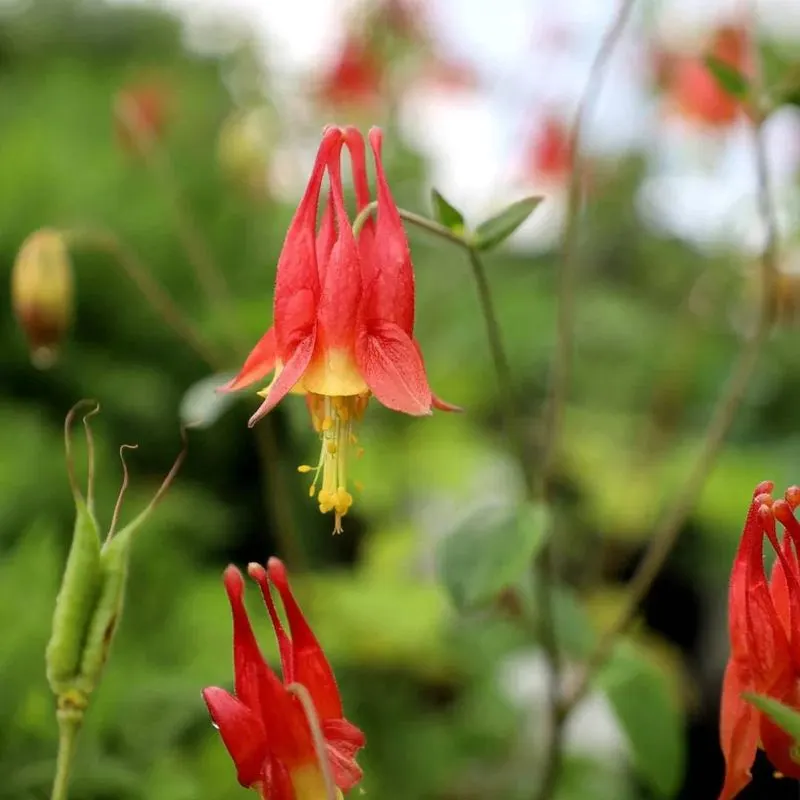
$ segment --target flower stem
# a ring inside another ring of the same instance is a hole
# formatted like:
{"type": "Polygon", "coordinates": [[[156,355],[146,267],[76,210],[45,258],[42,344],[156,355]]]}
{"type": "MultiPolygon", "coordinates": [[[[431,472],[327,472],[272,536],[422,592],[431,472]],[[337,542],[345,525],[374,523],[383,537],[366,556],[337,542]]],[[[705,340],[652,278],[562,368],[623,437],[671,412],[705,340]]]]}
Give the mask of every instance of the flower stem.
{"type": "Polygon", "coordinates": [[[70,776],[73,762],[77,747],[77,740],[82,720],[73,713],[66,711],[58,711],[59,740],[56,769],[51,795],[51,800],[68,800],[69,792],[68,792],[70,776]]]}
{"type": "MultiPolygon", "coordinates": [[[[586,118],[600,92],[610,59],[621,37],[635,4],[635,0],[622,0],[596,54],[572,124],[569,146],[571,169],[561,263],[558,279],[556,345],[545,417],[545,439],[537,498],[547,501],[563,434],[564,420],[574,358],[576,281],[578,270],[577,248],[582,195],[581,142],[586,118]]],[[[549,666],[548,697],[550,730],[538,787],[533,796],[537,800],[549,800],[556,792],[562,769],[564,730],[572,707],[566,704],[562,695],[562,662],[556,627],[553,591],[558,578],[558,536],[551,531],[541,558],[536,589],[539,611],[542,646],[549,666]]]]}
{"type": "Polygon", "coordinates": [[[298,698],[301,704],[310,728],[320,770],[322,774],[326,793],[326,800],[337,800],[337,787],[333,777],[319,717],[312,698],[307,688],[302,684],[295,682],[287,685],[287,690],[298,698]]]}
{"type": "MultiPolygon", "coordinates": [[[[667,559],[695,502],[697,496],[723,444],[745,395],[765,343],[771,332],[775,316],[774,287],[778,272],[779,233],[773,204],[763,131],[764,110],[759,105],[752,110],[753,149],[757,173],[759,210],[766,233],[766,239],[760,266],[762,288],[761,304],[756,329],[742,348],[731,370],[730,376],[717,401],[706,429],[700,451],[675,499],[651,538],[649,546],[628,586],[627,601],[590,656],[574,689],[564,703],[569,710],[587,693],[592,676],[601,668],[612,651],[615,641],[630,625],[638,608],[667,559]]],[[[763,101],[763,81],[757,44],[753,36],[753,75],[751,83],[757,105],[763,101]]]]}
{"type": "Polygon", "coordinates": [[[213,343],[209,342],[152,274],[145,264],[124,244],[112,233],[100,230],[72,230],[66,232],[68,241],[71,245],[95,249],[110,255],[124,271],[153,309],[172,330],[181,339],[207,364],[214,369],[222,370],[229,361],[213,343]]]}

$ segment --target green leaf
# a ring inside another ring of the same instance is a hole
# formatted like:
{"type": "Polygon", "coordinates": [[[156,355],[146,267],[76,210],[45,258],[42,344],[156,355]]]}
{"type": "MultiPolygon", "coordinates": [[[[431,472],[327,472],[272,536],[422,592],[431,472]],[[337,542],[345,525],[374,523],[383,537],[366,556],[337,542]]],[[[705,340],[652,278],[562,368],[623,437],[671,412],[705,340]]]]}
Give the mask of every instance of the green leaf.
{"type": "Polygon", "coordinates": [[[730,96],[742,100],[746,99],[750,90],[750,85],[748,79],[735,67],[727,63],[712,55],[707,55],[704,60],[707,67],[721,89],[730,96]]]}
{"type": "Polygon", "coordinates": [[[542,201],[542,197],[531,196],[515,202],[508,206],[501,212],[482,223],[476,228],[473,243],[475,248],[482,251],[492,249],[509,237],[530,215],[542,201]]]}
{"type": "Polygon", "coordinates": [[[777,83],[771,94],[773,103],[776,106],[787,105],[800,106],[800,63],[796,63],[788,67],[782,78],[777,83]]]}
{"type": "Polygon", "coordinates": [[[514,585],[531,567],[533,560],[543,545],[550,529],[546,507],[539,504],[525,504],[514,517],[500,526],[487,525],[480,519],[472,519],[460,530],[447,537],[440,545],[438,555],[439,568],[444,583],[457,607],[463,609],[478,606],[494,599],[501,591],[514,585]]]}
{"type": "Polygon", "coordinates": [[[453,232],[460,235],[465,231],[465,224],[463,214],[453,206],[434,188],[431,193],[434,213],[438,222],[449,229],[453,232]]]}
{"type": "Polygon", "coordinates": [[[622,642],[596,679],[599,687],[604,690],[628,739],[635,767],[654,792],[664,797],[673,797],[682,783],[685,764],[684,737],[684,722],[682,712],[670,688],[668,677],[660,665],[648,658],[629,642],[622,642]]]}
{"type": "Polygon", "coordinates": [[[234,377],[233,373],[228,374],[214,374],[206,377],[195,383],[185,392],[180,405],[179,415],[182,422],[186,427],[201,429],[211,427],[228,409],[234,405],[238,398],[235,393],[224,393],[217,391],[219,387],[225,384],[234,377]]]}
{"type": "Polygon", "coordinates": [[[774,723],[788,734],[796,742],[800,742],[800,712],[771,697],[749,693],[745,693],[743,697],[746,701],[768,716],[774,723]]]}

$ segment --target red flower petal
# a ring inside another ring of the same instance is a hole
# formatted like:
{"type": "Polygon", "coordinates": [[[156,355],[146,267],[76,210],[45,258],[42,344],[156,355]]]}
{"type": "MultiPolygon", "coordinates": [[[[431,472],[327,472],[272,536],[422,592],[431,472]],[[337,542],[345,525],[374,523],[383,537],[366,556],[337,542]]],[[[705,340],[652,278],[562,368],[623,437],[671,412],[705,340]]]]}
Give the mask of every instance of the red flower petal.
{"type": "MultiPolygon", "coordinates": [[[[345,143],[351,155],[352,171],[357,203],[357,211],[361,212],[371,201],[366,170],[366,157],[364,140],[359,130],[353,126],[348,126],[344,128],[345,143]]],[[[358,245],[362,263],[362,273],[364,285],[371,279],[372,255],[375,236],[375,220],[371,214],[361,229],[358,240],[358,245]]]]}
{"type": "Polygon", "coordinates": [[[372,128],[368,135],[375,162],[378,206],[374,247],[373,252],[370,284],[365,288],[363,304],[364,308],[363,314],[367,322],[376,319],[385,320],[396,323],[406,334],[411,335],[414,323],[415,286],[413,270],[408,242],[399,213],[390,191],[381,160],[382,134],[379,128],[372,128]]]}
{"type": "Polygon", "coordinates": [[[360,781],[363,773],[355,761],[356,753],[366,744],[366,738],[361,730],[345,719],[329,719],[322,722],[322,729],[326,742],[326,748],[337,786],[344,791],[351,789],[360,781]]]}
{"type": "Polygon", "coordinates": [[[274,629],[278,643],[281,662],[283,683],[288,684],[294,682],[293,669],[293,654],[292,643],[285,631],[279,618],[275,604],[272,598],[267,573],[263,566],[257,563],[253,563],[248,566],[248,574],[258,583],[274,629]]]}
{"type": "Polygon", "coordinates": [[[378,320],[371,323],[361,331],[356,343],[356,357],[359,368],[369,388],[383,405],[393,410],[417,416],[430,414],[433,400],[422,360],[415,344],[400,326],[391,322],[378,320]]]}
{"type": "Polygon", "coordinates": [[[751,767],[755,758],[759,736],[759,715],[755,708],[741,699],[741,693],[751,688],[742,683],[734,663],[731,659],[726,669],[723,684],[720,725],[720,740],[726,764],[725,782],[718,800],[732,800],[751,780],[751,767]]]}
{"type": "Polygon", "coordinates": [[[269,578],[280,594],[288,620],[292,642],[293,666],[293,679],[307,688],[313,700],[318,716],[322,720],[341,717],[343,712],[341,699],[335,677],[320,645],[304,616],[292,593],[285,567],[279,559],[273,557],[268,560],[267,571],[269,578]]]}
{"type": "Polygon", "coordinates": [[[329,258],[337,236],[336,228],[334,222],[334,215],[331,194],[329,190],[326,200],[319,231],[316,238],[316,253],[317,263],[320,285],[324,285],[326,271],[329,258]]]}
{"type": "Polygon", "coordinates": [[[248,423],[251,428],[262,418],[295,386],[306,370],[312,358],[316,337],[316,332],[313,328],[311,335],[297,344],[289,359],[283,368],[280,374],[271,386],[266,398],[257,411],[253,414],[248,423]]]}
{"type": "Polygon", "coordinates": [[[287,361],[298,342],[308,337],[313,329],[316,319],[316,312],[320,291],[320,286],[316,255],[316,221],[322,180],[332,152],[342,147],[342,134],[338,128],[329,127],[324,132],[309,182],[288,230],[278,262],[274,302],[274,321],[278,354],[283,361],[287,361]]]}
{"type": "Polygon", "coordinates": [[[203,690],[202,694],[211,716],[236,767],[238,780],[242,786],[250,788],[261,780],[264,761],[267,755],[267,743],[260,717],[240,701],[221,688],[210,687],[203,690]]]}
{"type": "Polygon", "coordinates": [[[344,203],[340,162],[341,142],[339,147],[332,150],[328,164],[331,193],[338,235],[325,270],[325,280],[319,304],[317,318],[320,325],[318,347],[351,349],[353,344],[361,294],[361,265],[357,246],[344,203]]]}
{"type": "MultiPolygon", "coordinates": [[[[463,408],[459,406],[449,403],[438,397],[435,393],[431,394],[433,407],[441,411],[458,413],[463,412],[463,408]]],[[[423,364],[424,369],[424,357],[418,341],[415,338],[413,341],[418,353],[419,357],[423,364]]]]}
{"type": "Polygon", "coordinates": [[[264,378],[274,370],[276,362],[276,345],[274,328],[271,327],[258,342],[246,359],[244,365],[238,375],[228,383],[218,388],[218,392],[231,392],[236,391],[264,378]]]}

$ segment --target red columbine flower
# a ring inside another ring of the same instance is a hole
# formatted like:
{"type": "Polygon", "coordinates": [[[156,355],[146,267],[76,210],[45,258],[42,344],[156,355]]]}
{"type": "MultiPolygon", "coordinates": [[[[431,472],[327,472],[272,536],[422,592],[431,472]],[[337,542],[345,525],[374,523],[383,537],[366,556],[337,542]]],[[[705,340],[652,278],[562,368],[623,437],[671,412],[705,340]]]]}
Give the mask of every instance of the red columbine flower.
{"type": "Polygon", "coordinates": [[[342,107],[350,105],[359,106],[373,105],[380,102],[385,75],[385,71],[381,59],[367,40],[357,35],[352,35],[346,40],[334,62],[322,78],[319,88],[319,94],[322,100],[330,105],[342,107]]]}
{"type": "Polygon", "coordinates": [[[347,463],[352,446],[357,443],[354,427],[365,411],[371,394],[387,408],[411,415],[429,415],[432,409],[458,410],[431,394],[419,345],[413,335],[415,304],[414,276],[408,244],[399,213],[392,197],[381,162],[382,133],[375,127],[368,132],[375,164],[377,188],[377,218],[366,223],[355,237],[344,203],[340,166],[340,153],[345,144],[350,152],[358,211],[370,203],[363,136],[354,128],[326,128],[307,188],[291,223],[278,261],[273,313],[274,323],[249,355],[239,375],[222,389],[230,391],[245,387],[276,371],[272,383],[261,393],[266,399],[250,420],[251,427],[265,415],[289,392],[305,394],[312,420],[323,441],[318,466],[301,465],[300,472],[314,472],[310,495],[316,496],[321,512],[335,511],[335,532],[341,532],[341,521],[354,500],[348,490],[347,463]],[[327,172],[329,185],[327,202],[318,227],[317,214],[322,181],[327,172]],[[320,473],[323,485],[316,493],[320,473]]]}
{"type": "Polygon", "coordinates": [[[750,782],[750,771],[759,743],[777,770],[789,777],[800,778],[800,764],[791,738],[741,697],[745,691],[771,696],[790,706],[800,708],[800,568],[797,551],[800,546],[800,524],[794,516],[794,509],[800,505],[800,487],[792,487],[787,490],[784,499],[772,499],[772,482],[765,482],[756,487],[732,570],[729,593],[729,625],[731,652],[723,683],[720,726],[721,744],[726,763],[725,782],[719,800],[731,800],[750,782]],[[778,555],[770,579],[765,574],[762,549],[765,536],[778,555]],[[776,520],[784,527],[783,539],[779,542],[776,530],[776,520]]]}
{"type": "MultiPolygon", "coordinates": [[[[680,114],[686,118],[717,127],[727,127],[736,120],[742,108],[741,102],[721,88],[702,57],[677,58],[672,64],[669,78],[672,98],[680,114]]],[[[716,31],[707,51],[721,61],[740,72],[747,74],[750,68],[747,43],[747,35],[744,29],[736,26],[723,26],[716,31]]]]}
{"type": "Polygon", "coordinates": [[[568,129],[559,119],[553,116],[546,116],[543,120],[540,127],[534,133],[530,142],[527,157],[527,165],[529,176],[535,179],[544,179],[562,180],[568,175],[572,167],[572,162],[570,138],[568,129]]]}
{"type": "Polygon", "coordinates": [[[339,790],[348,791],[360,781],[362,773],[355,760],[356,754],[365,744],[364,734],[343,716],[342,702],[332,670],[290,589],[285,568],[280,560],[272,557],[265,568],[258,564],[251,564],[247,571],[259,584],[279,645],[283,683],[262,657],[243,603],[244,581],[240,572],[230,565],[225,572],[224,582],[232,610],[234,634],[234,696],[216,686],[202,691],[205,702],[237,769],[238,779],[243,786],[257,790],[263,800],[323,800],[326,796],[323,775],[306,714],[298,698],[290,690],[294,684],[302,685],[310,695],[322,730],[329,767],[339,790]],[[281,597],[289,626],[289,635],[282,627],[271,594],[270,584],[276,588],[281,597]]]}

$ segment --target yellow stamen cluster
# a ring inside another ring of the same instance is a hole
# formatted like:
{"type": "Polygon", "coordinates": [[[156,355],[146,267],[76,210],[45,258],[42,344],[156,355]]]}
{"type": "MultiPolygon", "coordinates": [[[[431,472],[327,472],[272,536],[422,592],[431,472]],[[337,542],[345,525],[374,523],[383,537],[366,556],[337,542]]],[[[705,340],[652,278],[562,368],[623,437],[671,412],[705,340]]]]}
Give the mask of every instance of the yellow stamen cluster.
{"type": "MultiPolygon", "coordinates": [[[[321,441],[321,454],[317,466],[301,465],[297,470],[302,473],[315,472],[308,496],[316,496],[321,513],[335,512],[334,533],[342,533],[341,523],[353,502],[353,498],[347,488],[347,464],[351,449],[359,443],[354,431],[354,425],[361,419],[368,402],[368,394],[345,396],[331,396],[308,393],[307,399],[315,430],[319,433],[321,441]],[[322,485],[317,493],[320,472],[322,477],[322,485]]],[[[356,453],[357,458],[364,451],[359,447],[356,453]]]]}

